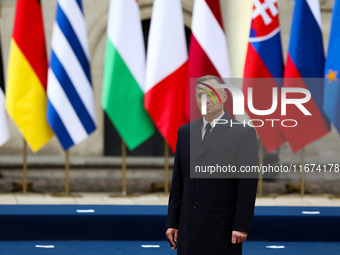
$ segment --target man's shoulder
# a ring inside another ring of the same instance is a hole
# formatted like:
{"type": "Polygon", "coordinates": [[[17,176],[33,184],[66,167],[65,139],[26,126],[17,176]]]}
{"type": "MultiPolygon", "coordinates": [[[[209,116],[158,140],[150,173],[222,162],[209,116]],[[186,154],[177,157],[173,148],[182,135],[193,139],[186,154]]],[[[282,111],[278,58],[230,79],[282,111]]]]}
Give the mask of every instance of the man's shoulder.
{"type": "MultiPolygon", "coordinates": [[[[239,133],[250,132],[250,130],[256,131],[255,130],[255,128],[249,125],[245,122],[242,122],[237,120],[233,118],[228,119],[229,123],[228,124],[231,128],[239,133]]],[[[181,126],[178,130],[179,133],[188,132],[189,132],[194,128],[201,127],[202,125],[202,118],[200,118],[188,123],[181,126]]]]}
{"type": "Polygon", "coordinates": [[[237,131],[237,133],[242,134],[249,132],[252,132],[249,130],[252,130],[256,132],[254,127],[251,126],[242,121],[242,122],[237,120],[233,118],[231,118],[230,121],[230,127],[235,131],[237,131]]]}
{"type": "Polygon", "coordinates": [[[190,123],[186,123],[188,124],[185,124],[179,127],[178,131],[178,135],[182,134],[183,133],[188,132],[190,129],[190,123]]]}
{"type": "Polygon", "coordinates": [[[202,125],[202,119],[200,118],[188,123],[181,126],[178,130],[179,133],[191,131],[190,130],[193,128],[197,125],[202,125]]]}

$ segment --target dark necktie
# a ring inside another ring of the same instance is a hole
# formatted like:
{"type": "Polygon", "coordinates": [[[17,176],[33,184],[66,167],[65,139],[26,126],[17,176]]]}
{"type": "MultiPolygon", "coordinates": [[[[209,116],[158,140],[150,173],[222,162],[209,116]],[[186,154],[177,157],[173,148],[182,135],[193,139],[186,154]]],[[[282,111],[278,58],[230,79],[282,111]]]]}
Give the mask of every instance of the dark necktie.
{"type": "Polygon", "coordinates": [[[207,123],[205,128],[205,132],[204,137],[202,143],[204,143],[207,139],[207,138],[211,132],[211,130],[212,128],[210,123],[207,123]]]}

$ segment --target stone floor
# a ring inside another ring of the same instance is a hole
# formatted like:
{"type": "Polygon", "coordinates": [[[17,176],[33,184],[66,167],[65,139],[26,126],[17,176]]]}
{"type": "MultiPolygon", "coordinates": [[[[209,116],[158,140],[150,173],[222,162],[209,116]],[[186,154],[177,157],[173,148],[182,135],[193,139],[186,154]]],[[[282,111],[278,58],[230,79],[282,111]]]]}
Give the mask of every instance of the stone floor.
{"type": "MultiPolygon", "coordinates": [[[[25,195],[21,193],[0,193],[0,204],[85,204],[122,205],[167,205],[169,196],[163,193],[141,194],[137,194],[124,196],[118,193],[73,193],[68,197],[59,196],[51,194],[29,193],[25,195]]],[[[261,206],[340,206],[340,198],[329,194],[321,195],[310,195],[308,194],[302,197],[298,194],[291,194],[287,195],[258,197],[256,200],[256,205],[261,206]]]]}

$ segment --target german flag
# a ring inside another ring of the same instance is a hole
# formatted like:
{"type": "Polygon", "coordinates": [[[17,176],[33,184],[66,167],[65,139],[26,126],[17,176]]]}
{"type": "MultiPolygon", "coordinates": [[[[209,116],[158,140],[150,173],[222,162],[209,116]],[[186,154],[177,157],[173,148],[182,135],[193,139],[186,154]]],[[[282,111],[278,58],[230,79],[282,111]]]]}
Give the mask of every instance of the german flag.
{"type": "Polygon", "coordinates": [[[53,135],[53,133],[48,124],[46,116],[47,102],[46,90],[47,82],[47,73],[48,67],[42,14],[40,1],[36,0],[18,0],[17,2],[14,29],[11,41],[8,69],[8,74],[6,98],[6,108],[8,113],[18,127],[24,138],[31,148],[33,152],[37,151],[47,143],[53,135]]]}

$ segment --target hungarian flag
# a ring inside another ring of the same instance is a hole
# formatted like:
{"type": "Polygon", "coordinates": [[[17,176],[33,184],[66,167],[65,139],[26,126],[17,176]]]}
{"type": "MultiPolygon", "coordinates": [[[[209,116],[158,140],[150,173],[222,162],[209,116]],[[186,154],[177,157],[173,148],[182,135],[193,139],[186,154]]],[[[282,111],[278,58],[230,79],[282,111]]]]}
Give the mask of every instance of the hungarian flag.
{"type": "Polygon", "coordinates": [[[154,132],[154,127],[152,121],[144,107],[145,71],[145,51],[138,2],[135,0],[111,0],[109,14],[106,45],[102,98],[102,106],[120,135],[125,141],[129,149],[132,150],[150,137],[154,132]]]}
{"type": "MultiPolygon", "coordinates": [[[[330,131],[329,121],[323,111],[323,84],[322,79],[304,79],[307,78],[324,78],[324,65],[325,61],[324,56],[321,25],[321,15],[320,11],[319,0],[296,0],[294,9],[290,40],[289,45],[284,76],[285,78],[284,87],[300,87],[309,90],[311,94],[311,99],[303,105],[312,115],[305,115],[296,105],[288,104],[286,110],[286,115],[282,115],[280,119],[292,119],[296,120],[298,124],[294,127],[286,127],[280,126],[290,144],[293,151],[296,152],[308,144],[325,135],[330,131]],[[288,78],[300,78],[298,79],[286,79],[288,78]]],[[[288,93],[287,98],[292,99],[301,98],[301,93],[288,93]]]]}
{"type": "Polygon", "coordinates": [[[175,151],[178,128],[187,123],[185,112],[186,84],[187,84],[187,70],[188,60],[184,27],[181,4],[181,0],[173,0],[169,1],[159,0],[155,0],[154,3],[148,42],[148,49],[146,75],[146,83],[145,106],[157,128],[169,145],[172,151],[175,151]]]}
{"type": "Polygon", "coordinates": [[[6,97],[6,106],[8,113],[18,127],[24,138],[31,148],[33,152],[37,151],[49,141],[53,134],[47,122],[46,115],[47,99],[46,95],[47,75],[47,67],[48,69],[41,5],[39,0],[17,0],[14,28],[10,48],[6,97]]]}
{"type": "MultiPolygon", "coordinates": [[[[191,79],[198,78],[207,75],[213,75],[222,78],[231,78],[231,72],[226,37],[223,27],[219,1],[213,0],[195,0],[193,10],[192,24],[191,31],[192,31],[190,43],[189,60],[186,108],[186,116],[188,120],[194,120],[201,117],[201,114],[196,103],[195,92],[196,84],[191,84],[191,79]]],[[[228,98],[224,106],[230,116],[233,116],[232,107],[232,98],[231,94],[227,89],[228,98]]]]}
{"type": "Polygon", "coordinates": [[[0,146],[1,146],[5,143],[6,143],[10,136],[8,127],[7,114],[5,108],[5,88],[3,71],[2,52],[1,47],[1,43],[0,45],[0,146]]]}
{"type": "Polygon", "coordinates": [[[275,78],[283,78],[283,63],[281,41],[280,35],[279,14],[277,1],[265,2],[258,0],[253,0],[253,9],[251,27],[247,53],[244,71],[244,76],[243,93],[245,96],[245,108],[247,113],[251,119],[259,119],[263,121],[264,125],[260,127],[256,127],[257,132],[264,146],[269,153],[276,149],[285,142],[285,137],[280,128],[279,119],[280,121],[280,94],[281,84],[280,80],[275,80],[275,78]],[[277,96],[278,100],[276,110],[270,114],[266,115],[257,115],[251,112],[248,107],[248,88],[252,87],[252,100],[254,108],[258,110],[266,110],[271,109],[273,102],[273,88],[277,90],[277,96]],[[277,120],[268,123],[267,119],[272,119],[277,120]]]}
{"type": "Polygon", "coordinates": [[[336,0],[334,5],[332,19],[331,31],[326,62],[325,67],[324,99],[323,106],[325,112],[330,120],[334,125],[340,134],[340,83],[339,77],[340,65],[340,26],[339,28],[340,20],[340,1],[336,0]]]}

